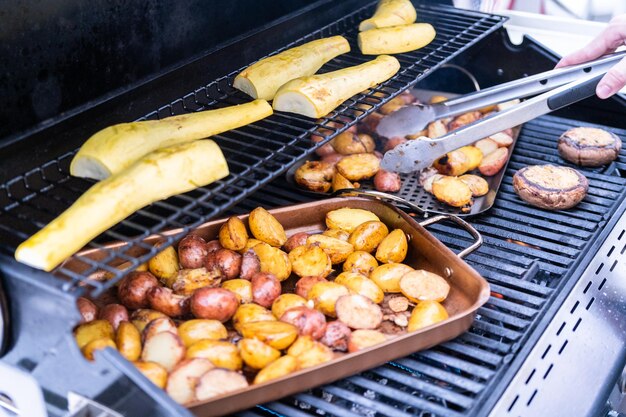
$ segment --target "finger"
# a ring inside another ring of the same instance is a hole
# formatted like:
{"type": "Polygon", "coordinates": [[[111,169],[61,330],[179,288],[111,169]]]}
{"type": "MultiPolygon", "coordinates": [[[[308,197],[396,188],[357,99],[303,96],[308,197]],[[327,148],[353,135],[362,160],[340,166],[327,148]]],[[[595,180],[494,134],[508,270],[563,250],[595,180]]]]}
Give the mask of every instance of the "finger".
{"type": "Polygon", "coordinates": [[[612,67],[600,81],[596,89],[596,93],[599,98],[605,99],[613,95],[626,85],[626,57],[612,67]]]}
{"type": "Polygon", "coordinates": [[[621,21],[613,21],[602,33],[583,48],[562,58],[556,66],[556,68],[572,65],[589,61],[597,58],[607,53],[615,51],[619,46],[623,45],[626,38],[626,25],[621,21]]]}

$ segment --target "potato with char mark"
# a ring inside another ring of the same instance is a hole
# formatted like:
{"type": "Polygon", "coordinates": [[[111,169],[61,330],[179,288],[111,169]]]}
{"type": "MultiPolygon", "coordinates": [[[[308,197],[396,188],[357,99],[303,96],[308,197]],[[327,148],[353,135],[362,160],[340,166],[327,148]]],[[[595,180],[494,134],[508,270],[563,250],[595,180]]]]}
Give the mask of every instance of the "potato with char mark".
{"type": "Polygon", "coordinates": [[[489,185],[485,179],[476,175],[466,174],[459,177],[459,179],[467,185],[468,185],[472,193],[472,197],[479,197],[484,195],[488,193],[489,189],[489,185]]]}
{"type": "Polygon", "coordinates": [[[299,186],[307,190],[318,192],[326,192],[330,190],[332,183],[332,179],[335,172],[335,167],[333,164],[321,161],[307,161],[299,167],[298,167],[294,174],[294,179],[299,186]]]}
{"type": "Polygon", "coordinates": [[[239,301],[234,293],[222,288],[200,288],[191,295],[190,308],[193,315],[198,318],[219,320],[221,322],[225,322],[231,318],[235,313],[239,305],[239,301]]]}
{"type": "Polygon", "coordinates": [[[353,245],[344,240],[321,234],[310,235],[307,240],[307,244],[319,246],[330,258],[332,264],[343,263],[354,250],[353,245]]]}
{"type": "Polygon", "coordinates": [[[197,288],[212,287],[219,286],[222,278],[221,270],[215,269],[210,271],[203,267],[202,268],[188,269],[183,269],[179,271],[177,276],[171,287],[176,294],[187,296],[192,294],[197,288]]]}
{"type": "Polygon", "coordinates": [[[248,235],[245,225],[242,220],[234,216],[228,219],[220,228],[219,233],[219,239],[220,243],[224,248],[236,251],[243,249],[247,243],[248,235]]]}
{"type": "Polygon", "coordinates": [[[209,253],[206,241],[200,236],[192,234],[188,234],[178,243],[178,257],[180,265],[183,268],[190,269],[203,267],[206,257],[209,253]]]}
{"type": "Polygon", "coordinates": [[[471,204],[472,200],[472,193],[470,187],[464,182],[457,177],[443,176],[432,183],[432,190],[433,194],[438,200],[454,207],[462,207],[471,204]]]}
{"type": "Polygon", "coordinates": [[[259,259],[261,272],[273,274],[279,281],[284,281],[289,277],[292,271],[292,266],[288,255],[277,247],[273,247],[265,243],[259,243],[261,244],[255,245],[253,249],[259,259]]]}
{"type": "Polygon", "coordinates": [[[254,237],[274,247],[280,247],[285,244],[287,238],[283,227],[274,216],[262,207],[257,207],[250,213],[248,221],[250,229],[254,237]]]}
{"type": "Polygon", "coordinates": [[[380,160],[374,155],[370,153],[358,153],[356,154],[348,155],[336,164],[336,168],[338,172],[350,181],[358,181],[372,177],[377,173],[380,168],[380,160]]]}
{"type": "Polygon", "coordinates": [[[331,142],[335,151],[343,155],[349,155],[363,153],[370,153],[374,151],[375,147],[375,143],[373,139],[370,135],[362,133],[360,134],[355,134],[351,132],[345,131],[334,138],[331,142]]]}

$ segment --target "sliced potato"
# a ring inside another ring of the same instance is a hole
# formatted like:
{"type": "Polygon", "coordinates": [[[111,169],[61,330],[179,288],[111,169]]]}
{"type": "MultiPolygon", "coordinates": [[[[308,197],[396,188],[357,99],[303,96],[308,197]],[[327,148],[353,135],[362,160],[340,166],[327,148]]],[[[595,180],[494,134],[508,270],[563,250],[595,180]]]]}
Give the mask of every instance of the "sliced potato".
{"type": "Polygon", "coordinates": [[[333,192],[335,192],[339,190],[347,189],[351,189],[355,188],[355,185],[350,181],[344,177],[344,176],[337,172],[333,176],[333,178],[331,184],[331,188],[333,192]]]}
{"type": "Polygon", "coordinates": [[[199,379],[195,389],[195,396],[198,401],[204,401],[217,396],[249,387],[246,379],[242,374],[226,369],[212,369],[202,375],[199,379]]]}
{"type": "Polygon", "coordinates": [[[245,248],[248,238],[248,234],[244,223],[238,217],[232,216],[220,227],[219,234],[219,239],[220,243],[224,248],[236,251],[245,248]]]}
{"type": "Polygon", "coordinates": [[[308,293],[308,299],[313,300],[315,308],[322,312],[324,314],[331,317],[336,317],[335,304],[338,298],[344,295],[349,295],[349,290],[344,286],[334,282],[319,282],[312,286],[308,293]]]}
{"type": "Polygon", "coordinates": [[[324,335],[326,324],[326,319],[323,313],[313,308],[310,308],[306,306],[301,306],[288,309],[281,315],[280,320],[294,325],[298,330],[299,336],[308,335],[315,339],[319,339],[324,335]]]}
{"type": "Polygon", "coordinates": [[[339,229],[326,229],[322,234],[322,235],[327,236],[341,240],[345,242],[347,242],[348,239],[350,234],[347,231],[339,229]]]}
{"type": "Polygon", "coordinates": [[[141,344],[141,335],[137,328],[131,322],[121,322],[118,327],[116,334],[116,342],[117,348],[122,356],[126,359],[132,362],[138,360],[141,354],[142,347],[141,344]]]}
{"type": "Polygon", "coordinates": [[[241,369],[243,364],[242,359],[236,346],[228,341],[211,340],[203,339],[205,340],[200,340],[193,344],[187,349],[186,358],[203,358],[208,360],[217,367],[237,371],[241,369]]]}
{"type": "Polygon", "coordinates": [[[233,326],[237,331],[241,333],[241,326],[247,323],[276,320],[275,316],[267,309],[257,304],[243,304],[239,306],[232,319],[233,326]]]}
{"type": "Polygon", "coordinates": [[[476,142],[474,145],[477,148],[482,152],[483,156],[483,158],[490,154],[499,148],[498,143],[493,140],[489,138],[485,138],[476,142]]]}
{"type": "Polygon", "coordinates": [[[322,343],[316,341],[310,336],[299,336],[297,340],[290,347],[287,352],[288,356],[293,356],[297,361],[299,369],[309,368],[332,360],[334,356],[332,350],[322,343]]]}
{"type": "Polygon", "coordinates": [[[287,238],[283,226],[278,222],[274,216],[262,207],[257,207],[251,212],[250,212],[248,221],[250,229],[254,237],[275,247],[281,247],[286,242],[287,238]]]}
{"type": "Polygon", "coordinates": [[[448,314],[444,307],[438,301],[423,301],[418,303],[416,307],[413,310],[409,319],[407,330],[410,332],[423,328],[444,320],[448,318],[448,314]]]}
{"type": "Polygon", "coordinates": [[[134,311],[131,315],[130,319],[132,324],[137,328],[140,333],[144,330],[148,323],[157,318],[162,317],[167,317],[166,315],[160,312],[150,309],[139,309],[134,311]]]}
{"type": "Polygon", "coordinates": [[[336,311],[338,319],[353,329],[375,329],[382,323],[383,315],[381,308],[369,298],[359,294],[353,294],[351,295],[343,296],[338,299],[336,303],[336,311]]]}
{"type": "Polygon", "coordinates": [[[507,133],[503,132],[498,132],[498,133],[491,135],[489,138],[497,143],[499,147],[507,147],[513,144],[514,141],[512,136],[507,133]]]}
{"type": "Polygon", "coordinates": [[[170,397],[180,404],[185,404],[195,400],[195,388],[198,381],[202,375],[215,367],[210,361],[202,358],[194,358],[181,361],[172,371],[168,376],[165,390],[170,397]]]}
{"type": "Polygon", "coordinates": [[[252,290],[252,285],[250,281],[245,279],[232,279],[226,281],[222,283],[221,287],[230,291],[234,293],[237,297],[240,303],[244,304],[246,303],[250,303],[253,301],[252,290]]]}
{"type": "Polygon", "coordinates": [[[241,335],[245,338],[253,338],[258,339],[276,349],[281,350],[285,349],[291,345],[298,335],[298,331],[296,327],[288,323],[277,321],[266,321],[250,322],[240,325],[240,329],[241,335]]]}
{"type": "Polygon", "coordinates": [[[382,333],[380,331],[367,329],[362,329],[360,330],[356,330],[351,333],[348,349],[349,352],[354,352],[371,347],[384,342],[387,340],[386,336],[382,333]]]}
{"type": "Polygon", "coordinates": [[[380,160],[374,154],[368,153],[361,153],[349,155],[343,158],[335,165],[338,172],[350,181],[358,181],[372,177],[377,173],[380,168],[380,160]]]}
{"type": "Polygon", "coordinates": [[[333,178],[335,174],[335,167],[330,163],[322,161],[307,161],[299,167],[298,167],[294,174],[294,179],[299,186],[305,189],[316,192],[323,193],[330,190],[333,178]]]}
{"type": "Polygon", "coordinates": [[[216,340],[225,339],[229,336],[227,330],[223,324],[218,320],[202,319],[194,319],[192,320],[188,320],[180,324],[178,328],[178,333],[185,347],[188,347],[201,340],[207,339],[210,340],[216,340]]]}
{"type": "Polygon", "coordinates": [[[369,277],[370,274],[378,267],[378,263],[376,260],[376,258],[369,253],[364,251],[355,251],[350,254],[345,261],[343,265],[343,272],[355,272],[369,277]]]}
{"type": "MultiPolygon", "coordinates": [[[[179,271],[179,261],[177,251],[172,247],[170,246],[165,249],[153,257],[148,262],[149,271],[165,285],[171,287],[179,271]]],[[[159,244],[154,246],[159,246],[159,244]]]]}
{"type": "Polygon", "coordinates": [[[279,281],[283,281],[288,278],[292,270],[292,266],[288,255],[277,247],[273,247],[267,244],[258,244],[252,247],[259,259],[261,272],[273,274],[279,281]]]}
{"type": "Polygon", "coordinates": [[[159,364],[154,362],[136,361],[132,363],[142,374],[154,384],[160,388],[165,388],[167,380],[168,374],[167,370],[159,364]]]}
{"type": "Polygon", "coordinates": [[[173,369],[175,365],[183,359],[185,355],[185,346],[176,334],[169,332],[160,332],[145,340],[141,356],[141,360],[145,362],[154,362],[160,365],[169,372],[173,369]]]}
{"type": "Polygon", "coordinates": [[[286,293],[280,295],[273,303],[271,309],[273,315],[279,320],[285,312],[290,309],[296,307],[307,306],[307,300],[299,295],[290,293],[286,293]]]}
{"type": "Polygon", "coordinates": [[[310,245],[316,245],[323,249],[325,253],[329,256],[332,264],[336,264],[344,262],[349,255],[354,251],[353,245],[343,240],[322,234],[316,234],[308,237],[307,242],[310,245]]]}
{"type": "Polygon", "coordinates": [[[397,293],[401,292],[400,283],[402,276],[409,272],[415,270],[407,265],[399,263],[390,263],[381,265],[374,269],[370,275],[369,278],[373,281],[385,292],[397,293]]]}
{"type": "Polygon", "coordinates": [[[292,356],[286,355],[279,358],[259,371],[254,380],[253,384],[259,384],[282,377],[294,372],[298,369],[298,365],[297,360],[292,356]]]}
{"type": "Polygon", "coordinates": [[[401,263],[406,257],[408,250],[408,242],[404,231],[400,229],[395,229],[386,236],[379,244],[376,251],[376,259],[383,263],[401,263]]]}
{"type": "Polygon", "coordinates": [[[479,197],[484,195],[488,193],[489,189],[489,185],[485,179],[479,176],[470,174],[466,174],[459,177],[459,179],[468,185],[474,197],[479,197]]]}
{"type": "Polygon", "coordinates": [[[333,281],[338,284],[343,285],[349,289],[352,294],[359,294],[368,298],[377,304],[381,303],[384,297],[384,293],[378,285],[367,277],[358,273],[352,272],[344,272],[337,276],[337,278],[333,281]]]}
{"type": "Polygon", "coordinates": [[[354,229],[349,238],[348,242],[352,244],[355,250],[360,251],[370,252],[374,251],[377,247],[388,234],[389,232],[387,226],[383,223],[379,221],[368,221],[361,224],[354,229]]]}
{"type": "Polygon", "coordinates": [[[279,358],[281,355],[280,351],[256,339],[244,338],[238,342],[238,347],[242,358],[246,365],[254,369],[260,369],[264,368],[272,362],[279,358]]]}
{"type": "Polygon", "coordinates": [[[351,233],[361,224],[368,221],[380,221],[380,219],[373,213],[367,210],[351,208],[342,208],[330,211],[326,215],[326,224],[329,229],[339,229],[351,233]]]}
{"type": "Polygon", "coordinates": [[[305,246],[300,246],[292,250],[288,256],[292,267],[292,271],[297,275],[301,277],[308,276],[320,276],[325,277],[331,272],[332,268],[331,260],[329,256],[321,247],[313,245],[307,245],[305,246]]]}
{"type": "Polygon", "coordinates": [[[93,321],[79,325],[75,330],[74,335],[79,348],[79,350],[92,341],[98,339],[114,339],[114,331],[112,325],[106,320],[93,320],[93,321]]]}
{"type": "Polygon", "coordinates": [[[503,168],[506,163],[508,159],[508,149],[505,147],[500,147],[495,151],[486,156],[482,161],[478,168],[481,173],[486,176],[492,176],[496,174],[503,168]]]}
{"type": "Polygon", "coordinates": [[[444,278],[438,275],[425,270],[416,270],[408,273],[403,276],[399,283],[402,294],[407,297],[410,301],[416,302],[425,301],[436,301],[441,302],[447,297],[450,290],[450,286],[444,278]]]}
{"type": "Polygon", "coordinates": [[[438,200],[454,207],[462,207],[470,204],[472,200],[472,193],[470,187],[464,182],[457,177],[444,176],[433,182],[432,189],[433,194],[438,200]]]}
{"type": "Polygon", "coordinates": [[[112,339],[104,337],[106,338],[100,338],[92,340],[84,346],[81,351],[87,360],[94,361],[94,352],[98,350],[105,349],[103,348],[110,347],[116,350],[116,344],[112,339]]]}
{"type": "Polygon", "coordinates": [[[170,332],[177,335],[178,331],[176,325],[172,319],[168,317],[160,317],[150,322],[144,329],[141,335],[142,337],[142,341],[144,341],[156,334],[163,332],[170,332]]]}

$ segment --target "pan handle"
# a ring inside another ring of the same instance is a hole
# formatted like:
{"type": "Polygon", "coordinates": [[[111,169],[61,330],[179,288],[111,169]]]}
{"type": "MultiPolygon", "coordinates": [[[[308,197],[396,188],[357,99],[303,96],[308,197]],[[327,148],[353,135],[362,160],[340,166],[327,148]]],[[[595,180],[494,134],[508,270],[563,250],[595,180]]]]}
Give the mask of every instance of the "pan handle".
{"type": "Polygon", "coordinates": [[[341,189],[336,191],[331,195],[340,197],[349,196],[371,197],[377,199],[392,201],[400,204],[406,206],[423,217],[427,217],[428,213],[423,209],[417,205],[413,203],[395,195],[389,194],[383,192],[372,190],[348,189],[341,189]]]}
{"type": "Polygon", "coordinates": [[[443,220],[449,220],[455,223],[460,226],[468,232],[475,240],[472,244],[457,254],[458,257],[462,259],[480,247],[483,243],[483,239],[480,233],[472,226],[469,223],[457,216],[451,215],[438,215],[424,220],[419,223],[422,227],[425,227],[432,224],[437,223],[443,220]]]}

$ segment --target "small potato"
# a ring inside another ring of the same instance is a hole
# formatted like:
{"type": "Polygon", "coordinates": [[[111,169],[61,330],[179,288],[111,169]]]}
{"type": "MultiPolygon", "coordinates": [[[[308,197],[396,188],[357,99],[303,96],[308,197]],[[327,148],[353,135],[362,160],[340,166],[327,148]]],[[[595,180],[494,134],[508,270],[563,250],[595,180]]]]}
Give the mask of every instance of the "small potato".
{"type": "Polygon", "coordinates": [[[326,276],[332,271],[332,265],[330,257],[328,255],[321,247],[313,245],[307,245],[305,246],[300,246],[292,250],[288,255],[292,268],[292,272],[301,277],[306,276],[326,276]]]}
{"type": "Polygon", "coordinates": [[[310,368],[329,361],[333,359],[334,357],[332,350],[325,345],[314,340],[309,336],[299,336],[295,342],[291,346],[288,350],[287,354],[296,358],[299,370],[300,369],[310,368]]]}
{"type": "Polygon", "coordinates": [[[115,342],[120,353],[127,360],[132,362],[138,360],[140,356],[142,347],[141,344],[141,337],[140,333],[132,323],[128,322],[121,322],[117,329],[115,342]]]}
{"type": "Polygon", "coordinates": [[[376,174],[374,177],[374,186],[376,190],[384,192],[398,192],[401,188],[401,179],[399,174],[381,169],[376,174]]]}
{"type": "Polygon", "coordinates": [[[160,332],[145,340],[141,356],[141,360],[145,362],[154,362],[162,366],[166,371],[170,371],[185,357],[185,348],[181,340],[176,334],[169,332],[160,332]]]}
{"type": "Polygon", "coordinates": [[[322,235],[332,237],[338,239],[342,241],[347,242],[350,234],[347,232],[343,230],[339,229],[326,229],[322,234],[322,235]]]}
{"type": "Polygon", "coordinates": [[[189,303],[190,305],[190,296],[180,295],[174,293],[170,288],[162,287],[154,287],[148,294],[148,300],[149,304],[152,309],[163,313],[170,317],[180,317],[189,314],[190,310],[189,303]]]}
{"type": "Polygon", "coordinates": [[[432,185],[432,190],[433,194],[438,200],[454,207],[462,207],[470,204],[472,200],[472,192],[468,185],[462,181],[458,177],[444,176],[434,181],[432,185]]]}
{"type": "Polygon", "coordinates": [[[137,328],[139,332],[142,332],[149,322],[160,317],[167,317],[166,315],[160,312],[154,310],[148,309],[139,309],[134,311],[131,315],[130,319],[132,324],[137,328]]]}
{"type": "Polygon", "coordinates": [[[369,115],[365,118],[360,126],[361,130],[372,134],[376,133],[377,126],[384,116],[384,115],[380,113],[374,112],[369,115]]]}
{"type": "Polygon", "coordinates": [[[465,113],[455,118],[449,123],[448,127],[450,131],[455,130],[459,128],[468,124],[472,123],[482,117],[482,114],[478,111],[473,111],[471,112],[465,113]]]}
{"type": "Polygon", "coordinates": [[[384,293],[378,285],[367,277],[358,273],[350,272],[343,272],[333,281],[336,283],[345,286],[352,293],[359,294],[368,298],[375,303],[378,304],[382,302],[384,297],[384,293]]]}
{"type": "Polygon", "coordinates": [[[408,273],[403,276],[400,281],[400,288],[403,295],[413,302],[428,301],[436,301],[441,302],[447,297],[450,290],[450,286],[444,278],[436,274],[423,270],[416,270],[408,273]]]}
{"type": "Polygon", "coordinates": [[[222,276],[221,271],[217,270],[212,270],[210,271],[203,267],[202,268],[190,269],[183,269],[178,272],[178,274],[171,287],[176,294],[187,296],[191,295],[197,288],[212,287],[219,286],[222,276]]]}
{"type": "Polygon", "coordinates": [[[217,396],[249,387],[246,379],[242,374],[224,369],[212,369],[200,377],[195,389],[195,399],[199,401],[204,401],[217,396]]]}
{"type": "Polygon", "coordinates": [[[280,319],[286,311],[295,307],[301,307],[307,305],[307,300],[299,295],[290,293],[286,293],[278,296],[273,303],[271,307],[272,314],[278,319],[280,319]]]}
{"type": "Polygon", "coordinates": [[[219,240],[215,239],[217,240],[212,240],[208,242],[207,242],[206,246],[208,253],[211,253],[223,248],[220,243],[219,240]]]}
{"type": "Polygon", "coordinates": [[[230,319],[235,313],[239,305],[239,301],[234,293],[222,288],[200,288],[191,295],[190,308],[193,315],[198,318],[207,319],[212,319],[224,322],[230,319]]]}
{"type": "Polygon", "coordinates": [[[389,233],[387,226],[383,223],[379,221],[369,221],[359,225],[350,235],[348,242],[351,243],[356,251],[373,252],[376,248],[389,233]]]}
{"type": "Polygon", "coordinates": [[[244,338],[239,341],[237,345],[244,363],[251,368],[256,369],[260,369],[264,368],[272,362],[278,359],[281,355],[280,351],[256,339],[250,339],[244,338]]]}
{"type": "Polygon", "coordinates": [[[298,365],[297,361],[293,356],[286,355],[277,359],[258,372],[254,380],[253,384],[260,384],[272,380],[280,378],[294,372],[298,369],[298,365]]]}
{"type": "Polygon", "coordinates": [[[501,147],[484,158],[478,168],[481,173],[486,176],[492,176],[496,174],[503,168],[507,161],[508,157],[508,149],[504,147],[501,147]]]}
{"type": "Polygon", "coordinates": [[[109,347],[116,349],[116,344],[112,339],[108,338],[99,338],[91,341],[84,346],[81,350],[85,358],[91,361],[95,360],[94,353],[96,350],[100,350],[109,347]]]}
{"type": "Polygon", "coordinates": [[[512,136],[509,134],[504,132],[500,132],[490,136],[489,138],[497,143],[499,147],[507,147],[513,144],[514,141],[512,136]]]}
{"type": "Polygon", "coordinates": [[[259,259],[261,272],[273,274],[279,281],[284,281],[289,277],[292,271],[292,266],[289,257],[286,253],[275,247],[273,247],[265,243],[255,245],[253,249],[259,259]]]}
{"type": "Polygon", "coordinates": [[[222,247],[235,251],[243,249],[246,245],[248,239],[248,235],[245,224],[237,217],[233,216],[228,219],[221,227],[219,231],[219,240],[222,247]]]}
{"type": "Polygon", "coordinates": [[[178,245],[178,259],[182,268],[191,269],[203,267],[205,262],[206,257],[209,253],[206,241],[200,236],[192,234],[189,234],[183,238],[178,245]]]}
{"type": "Polygon", "coordinates": [[[326,224],[329,229],[339,229],[351,233],[360,225],[368,221],[381,221],[374,213],[366,210],[350,208],[342,208],[327,212],[325,220],[326,224]]]}
{"type": "Polygon", "coordinates": [[[216,320],[200,319],[195,319],[191,320],[188,320],[182,323],[178,328],[178,333],[185,347],[188,347],[197,342],[204,339],[215,340],[225,339],[229,336],[227,330],[222,323],[216,320]]]}
{"type": "Polygon", "coordinates": [[[200,340],[188,347],[186,354],[186,359],[197,358],[203,358],[208,360],[217,367],[237,371],[241,369],[243,363],[239,351],[235,345],[226,341],[211,340],[203,339],[205,340],[200,340]]]}
{"type": "Polygon", "coordinates": [[[409,319],[407,330],[411,332],[447,319],[448,318],[448,314],[444,307],[437,301],[423,301],[418,303],[416,307],[413,310],[409,319]]]}
{"type": "Polygon", "coordinates": [[[209,272],[218,270],[224,280],[233,279],[240,275],[242,262],[242,255],[232,250],[222,248],[208,255],[205,263],[205,267],[209,272]]]}
{"type": "Polygon", "coordinates": [[[310,290],[313,286],[319,282],[329,282],[326,278],[319,276],[306,276],[301,278],[296,282],[295,289],[295,293],[303,298],[308,299],[308,294],[310,290]]]}
{"type": "Polygon", "coordinates": [[[261,265],[259,257],[256,254],[253,249],[248,249],[242,256],[241,269],[240,274],[240,278],[248,281],[257,273],[261,271],[261,265]]]}
{"type": "Polygon", "coordinates": [[[384,147],[383,152],[387,152],[394,149],[396,147],[408,141],[406,138],[402,137],[392,137],[387,140],[384,147]]]}
{"type": "Polygon", "coordinates": [[[155,385],[160,388],[165,388],[168,376],[168,372],[164,367],[157,363],[153,362],[136,361],[132,363],[143,375],[155,385]]]}
{"type": "Polygon", "coordinates": [[[427,136],[432,139],[438,138],[448,133],[447,125],[441,120],[437,120],[428,124],[426,137],[427,136]]]}
{"type": "Polygon", "coordinates": [[[253,300],[252,285],[250,281],[243,279],[232,279],[222,283],[221,287],[227,290],[231,291],[236,295],[238,299],[241,304],[247,303],[251,303],[253,300]]]}
{"type": "Polygon", "coordinates": [[[368,348],[384,342],[387,340],[386,336],[382,333],[380,331],[367,329],[363,329],[361,330],[356,330],[351,333],[348,349],[349,352],[354,352],[368,348]]]}
{"type": "Polygon", "coordinates": [[[350,328],[340,321],[336,321],[328,322],[325,328],[324,334],[319,341],[334,350],[344,352],[348,351],[348,346],[351,334],[350,328]]]}
{"type": "Polygon", "coordinates": [[[274,302],[281,293],[281,285],[277,278],[272,274],[268,273],[259,272],[252,277],[251,284],[252,298],[255,303],[267,308],[271,307],[274,302]]]}
{"type": "Polygon", "coordinates": [[[335,192],[339,190],[347,189],[351,189],[355,188],[355,185],[347,179],[344,176],[337,172],[333,176],[333,178],[331,184],[331,188],[333,192],[335,192]]]}
{"type": "Polygon", "coordinates": [[[378,267],[378,263],[375,258],[370,253],[363,251],[355,251],[348,256],[343,265],[343,272],[352,272],[359,273],[363,275],[368,276],[378,267]]]}
{"type": "Polygon", "coordinates": [[[370,275],[369,278],[373,281],[386,293],[390,292],[393,293],[397,293],[401,292],[400,283],[400,279],[407,273],[414,270],[414,269],[407,265],[399,263],[390,263],[381,265],[374,269],[370,275]]]}
{"type": "Polygon", "coordinates": [[[336,311],[338,319],[353,329],[375,329],[382,323],[383,315],[381,308],[369,298],[358,294],[353,294],[340,297],[336,303],[336,311]]]}
{"type": "Polygon", "coordinates": [[[493,140],[489,138],[485,138],[478,141],[474,144],[475,147],[479,149],[482,153],[484,157],[490,154],[499,148],[498,143],[493,140]]]}
{"type": "Polygon", "coordinates": [[[305,245],[309,236],[309,234],[305,232],[299,232],[289,237],[283,247],[284,251],[288,253],[298,246],[305,245]]]}
{"type": "MultiPolygon", "coordinates": [[[[171,287],[172,282],[176,278],[179,268],[179,261],[177,251],[172,247],[170,246],[160,252],[148,261],[148,265],[149,271],[165,285],[171,287]]],[[[159,247],[164,243],[157,243],[154,247],[159,247]]]]}
{"type": "Polygon", "coordinates": [[[257,207],[250,213],[248,222],[249,222],[250,229],[254,237],[274,247],[280,247],[285,244],[287,238],[283,227],[275,218],[275,217],[262,207],[257,207]]]}
{"type": "Polygon", "coordinates": [[[265,243],[255,238],[249,238],[244,248],[238,252],[243,255],[244,254],[255,246],[260,243],[265,243]]]}
{"type": "Polygon", "coordinates": [[[433,164],[440,174],[454,176],[459,176],[478,167],[482,161],[483,155],[481,150],[473,146],[465,146],[448,153],[437,159],[433,164]]]}
{"type": "Polygon", "coordinates": [[[299,167],[298,167],[294,174],[294,179],[299,186],[310,191],[322,193],[330,191],[332,178],[335,172],[335,165],[321,161],[307,161],[299,167]]]}
{"type": "MultiPolygon", "coordinates": [[[[100,311],[98,318],[106,320],[111,324],[114,330],[116,330],[121,322],[125,321],[129,321],[129,317],[128,310],[123,305],[119,304],[106,304],[100,311]]],[[[156,287],[152,289],[160,288],[160,287],[156,287]]]]}
{"type": "Polygon", "coordinates": [[[241,326],[247,323],[277,320],[275,316],[267,309],[257,304],[242,304],[237,310],[232,320],[233,326],[240,334],[241,332],[241,326]]]}
{"type": "Polygon", "coordinates": [[[315,245],[320,247],[330,258],[331,263],[333,264],[343,263],[354,250],[353,245],[343,240],[322,234],[318,234],[314,235],[310,235],[306,242],[310,245],[315,245]]]}
{"type": "Polygon", "coordinates": [[[401,263],[405,258],[408,251],[408,242],[404,231],[400,229],[395,229],[384,238],[378,246],[376,252],[375,258],[382,263],[401,263]]]}
{"type": "Polygon", "coordinates": [[[338,172],[350,181],[358,181],[372,177],[377,173],[380,168],[380,160],[374,155],[370,153],[360,153],[356,154],[348,155],[336,164],[336,168],[338,172]]]}
{"type": "Polygon", "coordinates": [[[122,279],[118,287],[118,297],[123,305],[130,309],[139,309],[149,307],[148,294],[151,289],[160,285],[158,280],[152,273],[145,271],[133,271],[122,279]]]}
{"type": "Polygon", "coordinates": [[[79,297],[77,300],[77,306],[78,310],[81,315],[82,319],[81,319],[80,323],[85,323],[94,320],[98,317],[98,307],[90,300],[84,297],[79,297]]]}
{"type": "Polygon", "coordinates": [[[142,333],[142,342],[153,336],[159,333],[166,332],[170,332],[174,334],[178,334],[178,331],[176,325],[173,320],[168,317],[160,317],[150,322],[144,329],[142,333]]]}
{"type": "Polygon", "coordinates": [[[489,185],[485,179],[476,175],[467,174],[459,177],[459,179],[465,183],[470,189],[472,193],[473,197],[479,197],[484,195],[488,193],[489,189],[489,185]]]}
{"type": "Polygon", "coordinates": [[[349,291],[345,286],[332,282],[319,282],[311,287],[308,293],[308,299],[313,300],[315,308],[322,312],[324,314],[331,317],[336,317],[335,304],[338,298],[344,295],[348,295],[349,291]]]}
{"type": "Polygon", "coordinates": [[[181,361],[172,371],[168,376],[165,390],[170,397],[180,404],[185,404],[195,400],[195,387],[200,377],[207,372],[216,367],[209,361],[202,358],[193,358],[181,361]]]}
{"type": "Polygon", "coordinates": [[[373,139],[370,135],[361,133],[362,134],[355,134],[351,132],[344,131],[333,139],[331,143],[335,151],[340,154],[345,155],[364,153],[370,153],[374,151],[375,147],[375,143],[373,139]]]}
{"type": "Polygon", "coordinates": [[[319,311],[305,306],[300,306],[296,307],[293,307],[285,311],[280,317],[280,321],[292,324],[298,329],[298,334],[301,336],[305,335],[310,336],[315,340],[319,339],[324,335],[326,324],[325,316],[319,311]]]}
{"type": "Polygon", "coordinates": [[[338,162],[346,156],[335,152],[333,148],[333,152],[323,155],[321,159],[321,162],[332,165],[334,167],[335,167],[337,162],[338,162]]]}
{"type": "Polygon", "coordinates": [[[81,349],[93,340],[100,339],[114,339],[114,330],[110,323],[106,320],[93,320],[93,321],[79,325],[75,330],[74,335],[79,349],[81,349]]]}
{"type": "Polygon", "coordinates": [[[267,321],[249,322],[241,325],[240,328],[241,335],[245,338],[254,338],[262,341],[263,342],[276,349],[281,350],[285,349],[291,345],[298,335],[298,331],[296,327],[288,323],[273,320],[275,321],[267,321]]]}

